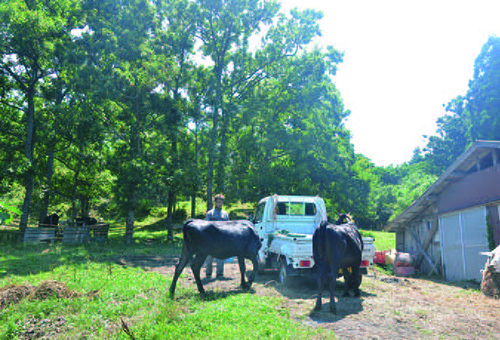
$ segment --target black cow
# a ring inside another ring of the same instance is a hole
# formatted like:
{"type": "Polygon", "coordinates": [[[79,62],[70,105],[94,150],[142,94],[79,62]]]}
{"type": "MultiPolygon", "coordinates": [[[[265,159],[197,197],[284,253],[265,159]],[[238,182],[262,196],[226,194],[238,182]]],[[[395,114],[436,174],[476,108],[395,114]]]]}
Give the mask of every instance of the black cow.
{"type": "Polygon", "coordinates": [[[340,225],[334,225],[323,221],[313,234],[313,256],[318,275],[317,281],[318,285],[318,295],[316,303],[315,310],[321,310],[322,300],[321,302],[324,281],[327,279],[330,291],[330,313],[336,313],[335,299],[334,295],[336,285],[336,281],[340,268],[345,278],[345,289],[344,296],[349,296],[349,289],[353,290],[355,296],[360,297],[360,292],[359,288],[361,281],[359,270],[363,247],[363,243],[362,238],[356,226],[352,223],[340,225]]]}
{"type": "Polygon", "coordinates": [[[97,220],[95,218],[91,217],[79,217],[75,218],[75,225],[78,226],[90,226],[95,225],[97,224],[97,220]]]}
{"type": "Polygon", "coordinates": [[[207,256],[210,255],[218,259],[225,259],[237,256],[241,275],[241,286],[246,289],[249,289],[254,279],[258,269],[257,253],[261,246],[261,242],[251,222],[243,220],[239,221],[209,221],[193,219],[185,222],[183,229],[183,234],[184,240],[182,254],[176,267],[175,272],[170,289],[171,298],[173,298],[177,281],[179,276],[187,264],[191,261],[191,267],[198,289],[201,294],[205,293],[200,277],[200,270],[207,256]],[[245,281],[245,258],[251,259],[253,266],[253,272],[247,283],[245,281]]]}
{"type": "Polygon", "coordinates": [[[59,215],[55,213],[45,217],[42,219],[42,223],[39,225],[42,227],[50,227],[55,228],[58,226],[59,222],[59,215]]]}

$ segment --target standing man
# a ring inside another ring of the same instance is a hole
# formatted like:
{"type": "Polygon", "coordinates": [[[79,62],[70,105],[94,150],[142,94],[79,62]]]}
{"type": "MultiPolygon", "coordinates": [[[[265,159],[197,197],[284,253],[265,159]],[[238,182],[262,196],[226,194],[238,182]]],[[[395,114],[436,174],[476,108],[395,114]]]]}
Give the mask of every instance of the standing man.
{"type": "MultiPolygon", "coordinates": [[[[224,210],[222,208],[224,201],[224,195],[218,193],[214,198],[215,207],[211,210],[207,212],[206,221],[228,221],[229,219],[228,213],[224,210]]],[[[209,255],[206,260],[206,277],[211,279],[212,274],[213,262],[213,258],[209,255]]],[[[216,277],[219,278],[223,277],[224,265],[224,260],[217,259],[217,266],[216,277]]]]}

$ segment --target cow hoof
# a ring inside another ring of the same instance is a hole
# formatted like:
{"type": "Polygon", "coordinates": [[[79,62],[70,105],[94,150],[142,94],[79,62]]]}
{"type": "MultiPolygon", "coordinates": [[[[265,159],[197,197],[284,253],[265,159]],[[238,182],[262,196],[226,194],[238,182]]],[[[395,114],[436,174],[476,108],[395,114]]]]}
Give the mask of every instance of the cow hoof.
{"type": "Polygon", "coordinates": [[[246,284],[241,284],[241,288],[246,291],[248,291],[251,287],[251,283],[244,283],[246,284]]]}
{"type": "Polygon", "coordinates": [[[356,297],[360,297],[361,296],[361,292],[359,290],[355,292],[354,295],[356,297]]]}

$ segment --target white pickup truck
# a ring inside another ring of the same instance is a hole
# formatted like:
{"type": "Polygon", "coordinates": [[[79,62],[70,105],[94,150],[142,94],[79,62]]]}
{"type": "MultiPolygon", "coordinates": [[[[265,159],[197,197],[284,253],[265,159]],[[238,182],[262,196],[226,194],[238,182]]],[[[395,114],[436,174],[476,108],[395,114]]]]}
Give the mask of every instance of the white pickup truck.
{"type": "MultiPolygon", "coordinates": [[[[311,274],[314,264],[312,248],[312,235],[321,222],[327,220],[327,215],[324,200],[317,196],[283,196],[273,195],[260,200],[252,220],[263,244],[259,252],[259,268],[264,269],[268,268],[279,269],[279,281],[284,285],[288,284],[291,276],[311,274]]],[[[366,275],[368,266],[373,265],[375,250],[372,238],[363,236],[364,248],[362,255],[361,273],[366,275]]]]}

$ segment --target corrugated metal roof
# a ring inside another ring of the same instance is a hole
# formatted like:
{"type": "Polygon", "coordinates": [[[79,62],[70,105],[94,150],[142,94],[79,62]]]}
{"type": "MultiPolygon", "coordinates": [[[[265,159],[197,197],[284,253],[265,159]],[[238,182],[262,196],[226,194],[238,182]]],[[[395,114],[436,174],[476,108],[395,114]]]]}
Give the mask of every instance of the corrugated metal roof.
{"type": "Polygon", "coordinates": [[[461,155],[457,159],[424,193],[405,210],[387,225],[384,230],[389,231],[393,231],[401,229],[432,204],[446,187],[452,183],[457,181],[465,176],[470,169],[478,163],[476,162],[489,153],[493,149],[500,149],[500,141],[492,141],[478,140],[461,155]]]}

